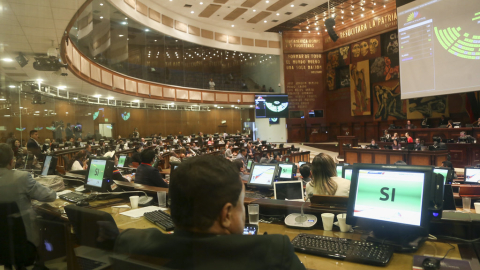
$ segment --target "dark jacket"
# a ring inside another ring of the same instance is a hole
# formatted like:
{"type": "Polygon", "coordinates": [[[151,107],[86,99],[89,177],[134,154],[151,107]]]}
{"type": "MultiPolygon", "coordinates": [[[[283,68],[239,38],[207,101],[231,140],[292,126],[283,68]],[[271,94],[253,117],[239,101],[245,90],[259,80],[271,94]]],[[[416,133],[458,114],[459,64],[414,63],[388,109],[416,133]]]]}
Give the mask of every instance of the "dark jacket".
{"type": "Polygon", "coordinates": [[[43,160],[43,156],[41,152],[41,148],[40,146],[34,139],[30,138],[27,143],[27,151],[29,151],[34,155],[40,160],[43,160]]]}
{"type": "Polygon", "coordinates": [[[163,266],[174,269],[194,269],[199,270],[226,269],[230,270],[245,269],[251,270],[278,269],[305,269],[304,265],[300,262],[288,237],[283,235],[259,235],[255,236],[237,235],[226,235],[196,234],[175,229],[175,234],[163,234],[157,228],[152,229],[130,229],[125,231],[117,237],[115,248],[116,252],[159,258],[164,259],[159,261],[165,262],[163,266]]]}
{"type": "Polygon", "coordinates": [[[140,184],[142,184],[152,186],[163,187],[168,188],[169,185],[164,181],[162,175],[160,174],[158,169],[151,166],[143,163],[137,168],[135,178],[135,183],[140,184]]]}

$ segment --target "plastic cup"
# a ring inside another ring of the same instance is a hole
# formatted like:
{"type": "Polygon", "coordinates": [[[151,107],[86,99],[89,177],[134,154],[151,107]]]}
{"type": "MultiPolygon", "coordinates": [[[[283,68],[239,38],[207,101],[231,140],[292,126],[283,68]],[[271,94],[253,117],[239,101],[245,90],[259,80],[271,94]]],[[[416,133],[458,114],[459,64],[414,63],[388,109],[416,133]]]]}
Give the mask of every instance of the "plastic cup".
{"type": "Polygon", "coordinates": [[[463,208],[463,212],[470,212],[471,206],[471,198],[469,197],[462,197],[463,208]]]}
{"type": "Polygon", "coordinates": [[[474,203],[475,210],[477,214],[480,214],[480,202],[475,202],[477,203],[474,203]]]}
{"type": "Polygon", "coordinates": [[[139,196],[130,196],[129,199],[130,197],[131,208],[133,209],[137,209],[138,207],[139,196]]]}
{"type": "Polygon", "coordinates": [[[248,205],[249,223],[252,224],[257,224],[258,226],[259,220],[259,205],[257,204],[250,204],[248,205]]]}
{"type": "Polygon", "coordinates": [[[325,213],[321,214],[321,215],[323,226],[325,231],[331,231],[333,226],[333,223],[335,215],[331,213],[325,213]]]}
{"type": "Polygon", "coordinates": [[[166,191],[159,191],[161,192],[157,192],[157,196],[159,205],[159,207],[166,207],[166,191]]]}
{"type": "Polygon", "coordinates": [[[338,222],[340,229],[341,232],[349,232],[351,228],[351,225],[347,225],[346,222],[346,214],[338,214],[337,217],[338,222]]]}

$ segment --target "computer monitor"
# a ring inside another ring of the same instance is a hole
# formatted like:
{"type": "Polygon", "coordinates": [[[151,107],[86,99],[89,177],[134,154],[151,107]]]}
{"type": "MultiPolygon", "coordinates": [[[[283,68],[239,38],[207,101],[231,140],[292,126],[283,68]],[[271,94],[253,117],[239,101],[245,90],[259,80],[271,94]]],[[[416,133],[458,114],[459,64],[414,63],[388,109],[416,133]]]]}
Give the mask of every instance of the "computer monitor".
{"type": "Polygon", "coordinates": [[[109,158],[94,158],[89,161],[88,168],[88,173],[86,174],[85,189],[87,189],[95,191],[106,192],[112,189],[116,189],[108,186],[109,184],[113,183],[111,177],[112,177],[114,162],[109,158]]]}
{"type": "Polygon", "coordinates": [[[125,167],[127,158],[127,155],[120,155],[118,159],[117,167],[125,167]]]}
{"type": "Polygon", "coordinates": [[[299,168],[300,167],[308,162],[303,161],[299,161],[298,164],[299,168]]]}
{"type": "Polygon", "coordinates": [[[349,180],[351,180],[352,176],[353,166],[344,166],[342,171],[342,178],[349,180]]]}
{"type": "Polygon", "coordinates": [[[248,182],[249,187],[250,186],[254,186],[260,188],[267,188],[271,189],[273,185],[275,176],[277,171],[277,164],[253,164],[253,166],[250,174],[250,178],[248,182]]]}
{"type": "Polygon", "coordinates": [[[249,171],[250,171],[252,165],[254,161],[254,160],[249,158],[247,161],[246,169],[249,171]]]}
{"type": "Polygon", "coordinates": [[[373,230],[376,239],[395,246],[397,250],[405,251],[418,249],[419,245],[413,247],[411,243],[416,239],[423,239],[428,233],[430,218],[429,211],[430,191],[433,171],[431,166],[403,166],[372,164],[354,164],[353,168],[349,198],[347,209],[347,224],[356,225],[373,230]]]}
{"type": "Polygon", "coordinates": [[[343,166],[342,164],[338,164],[336,165],[337,177],[342,177],[343,170],[343,166]]]}
{"type": "Polygon", "coordinates": [[[283,181],[281,182],[275,182],[274,185],[274,196],[276,200],[302,201],[303,202],[304,200],[303,181],[283,181]]]}
{"type": "Polygon", "coordinates": [[[470,167],[465,167],[464,174],[464,182],[470,184],[475,184],[479,183],[480,179],[480,168],[470,167]]]}
{"type": "Polygon", "coordinates": [[[453,173],[451,169],[446,167],[435,167],[434,169],[434,173],[437,173],[442,175],[444,179],[444,184],[449,184],[447,183],[451,182],[452,177],[452,173],[453,173]]]}
{"type": "Polygon", "coordinates": [[[56,166],[58,158],[54,156],[49,155],[45,157],[45,159],[41,175],[44,176],[49,175],[53,175],[56,169],[56,166]]]}
{"type": "Polygon", "coordinates": [[[293,176],[296,171],[295,170],[295,164],[291,163],[278,163],[278,179],[281,180],[289,180],[293,179],[293,176]]]}

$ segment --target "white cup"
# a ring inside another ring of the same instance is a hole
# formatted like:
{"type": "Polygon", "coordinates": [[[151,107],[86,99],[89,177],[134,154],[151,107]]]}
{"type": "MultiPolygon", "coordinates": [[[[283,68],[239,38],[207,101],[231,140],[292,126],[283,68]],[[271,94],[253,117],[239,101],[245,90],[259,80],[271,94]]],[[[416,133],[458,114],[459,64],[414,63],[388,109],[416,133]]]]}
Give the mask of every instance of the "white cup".
{"type": "Polygon", "coordinates": [[[129,199],[130,197],[131,208],[134,209],[138,208],[138,206],[139,196],[130,196],[129,199]]]}
{"type": "Polygon", "coordinates": [[[337,217],[338,222],[340,229],[341,232],[349,232],[351,228],[351,225],[347,225],[346,222],[346,214],[338,214],[337,217]]]}
{"type": "Polygon", "coordinates": [[[474,203],[475,210],[477,214],[480,214],[480,202],[475,202],[477,203],[474,203]]]}
{"type": "Polygon", "coordinates": [[[157,196],[159,205],[159,207],[166,207],[166,191],[159,191],[161,192],[157,192],[157,196]]]}
{"type": "Polygon", "coordinates": [[[331,213],[325,213],[321,214],[321,215],[323,226],[325,231],[331,231],[333,226],[333,223],[335,215],[331,213]]]}

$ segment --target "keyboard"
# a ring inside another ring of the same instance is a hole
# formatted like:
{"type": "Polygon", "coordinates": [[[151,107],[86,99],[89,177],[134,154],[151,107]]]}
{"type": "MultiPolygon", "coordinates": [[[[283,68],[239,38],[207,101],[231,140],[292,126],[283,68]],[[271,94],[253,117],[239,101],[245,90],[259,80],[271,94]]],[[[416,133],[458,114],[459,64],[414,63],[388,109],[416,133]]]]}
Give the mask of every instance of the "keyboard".
{"type": "Polygon", "coordinates": [[[70,192],[72,193],[62,194],[64,195],[59,195],[59,198],[69,202],[76,203],[80,201],[85,200],[89,197],[88,196],[74,192],[70,192]]]}
{"type": "Polygon", "coordinates": [[[170,215],[160,210],[155,210],[157,211],[148,212],[144,213],[144,217],[149,221],[166,231],[170,231],[174,229],[174,224],[172,219],[170,215]]]}
{"type": "Polygon", "coordinates": [[[387,265],[393,255],[394,249],[392,246],[364,241],[357,241],[349,239],[308,234],[301,233],[295,237],[292,241],[295,251],[309,254],[343,260],[358,263],[381,266],[387,265]]]}
{"type": "Polygon", "coordinates": [[[81,257],[77,257],[77,262],[80,270],[92,270],[103,266],[107,266],[107,263],[93,260],[87,258],[81,257]]]}
{"type": "Polygon", "coordinates": [[[245,197],[248,198],[256,198],[260,199],[266,197],[262,194],[258,193],[252,193],[248,192],[250,193],[245,193],[245,197]]]}

